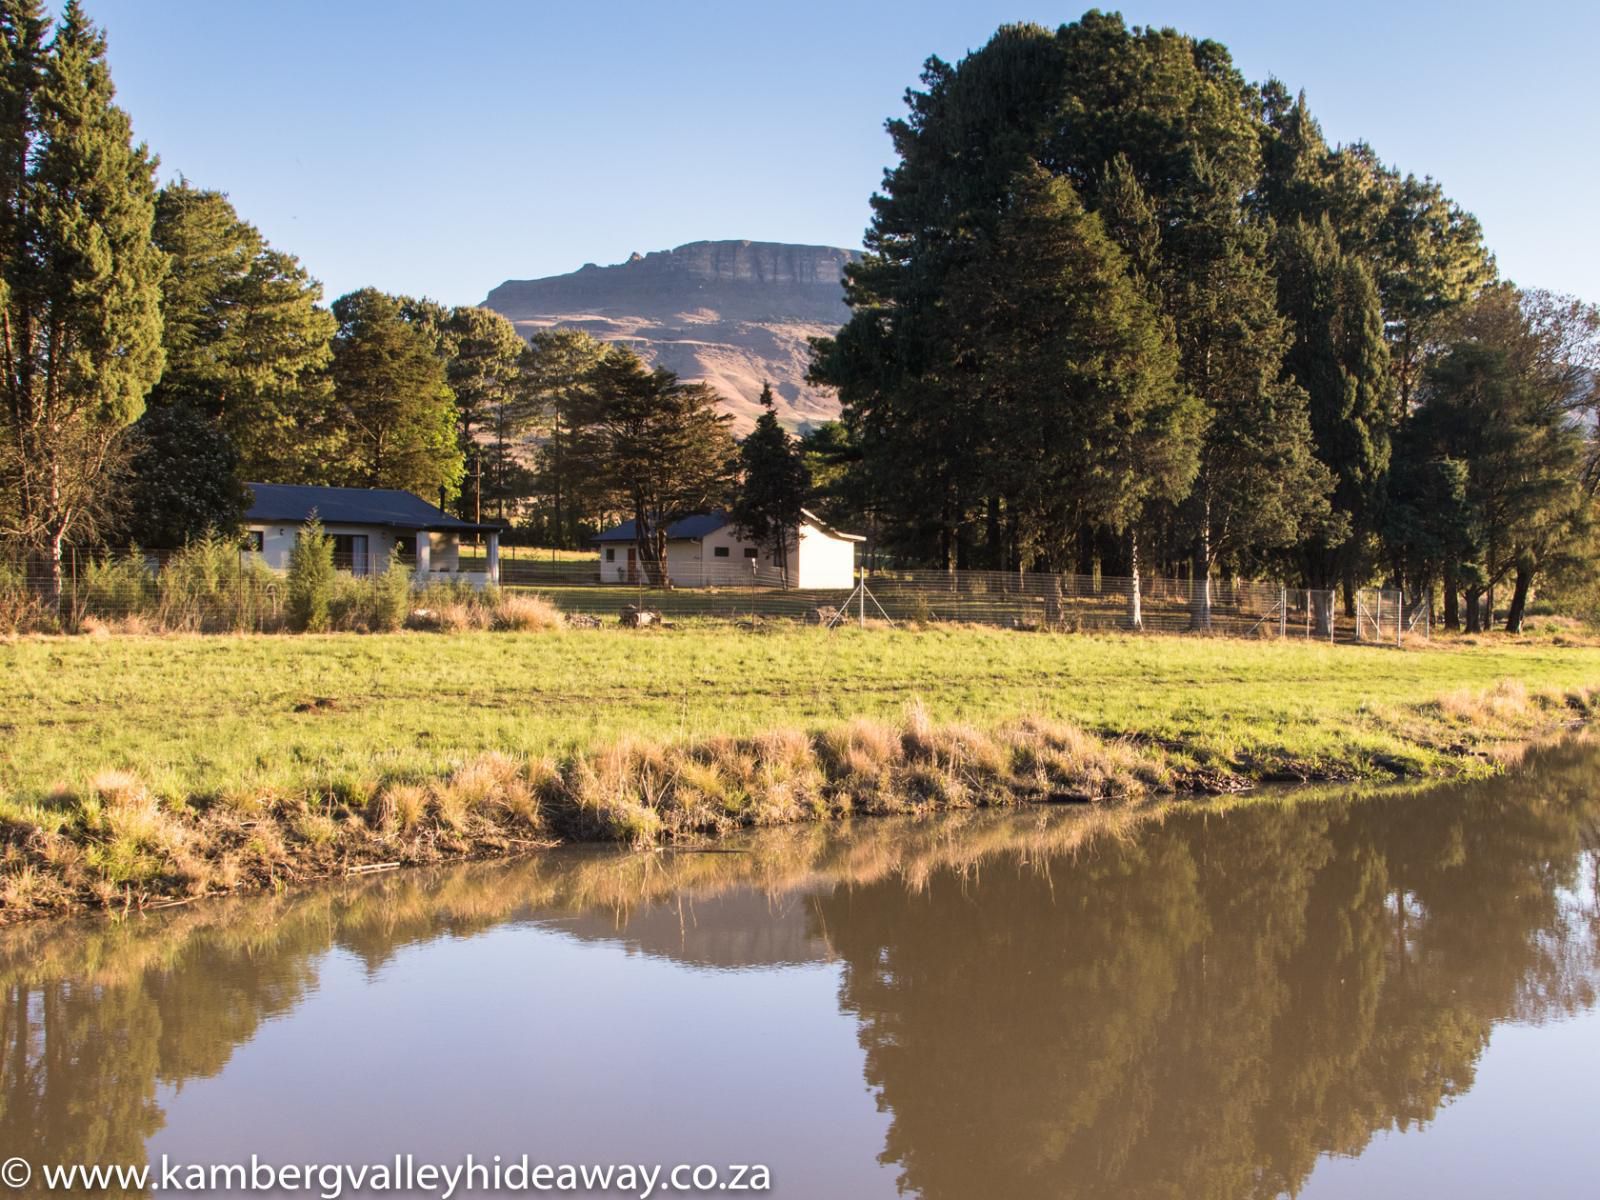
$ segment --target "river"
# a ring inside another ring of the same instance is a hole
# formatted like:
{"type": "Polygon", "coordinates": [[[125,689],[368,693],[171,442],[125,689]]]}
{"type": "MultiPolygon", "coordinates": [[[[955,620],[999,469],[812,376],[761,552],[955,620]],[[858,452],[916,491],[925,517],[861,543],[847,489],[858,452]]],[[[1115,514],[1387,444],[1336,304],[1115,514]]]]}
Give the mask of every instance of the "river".
{"type": "Polygon", "coordinates": [[[1592,1197],[1600,1183],[1594,1092],[1600,1058],[1600,748],[1575,740],[1545,749],[1494,781],[1379,792],[1320,791],[1118,813],[1069,807],[769,831],[723,853],[560,851],[505,863],[381,875],[281,895],[208,901],[150,916],[28,925],[0,932],[0,1151],[31,1162],[355,1162],[492,1160],[561,1163],[763,1164],[779,1197],[1084,1197],[1592,1197]]]}

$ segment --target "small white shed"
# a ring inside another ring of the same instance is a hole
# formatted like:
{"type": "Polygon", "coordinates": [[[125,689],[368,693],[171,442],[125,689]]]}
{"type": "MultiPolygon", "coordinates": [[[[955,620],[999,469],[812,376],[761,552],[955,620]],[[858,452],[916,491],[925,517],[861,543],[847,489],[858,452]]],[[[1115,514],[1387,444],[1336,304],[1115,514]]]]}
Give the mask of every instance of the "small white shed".
{"type": "Polygon", "coordinates": [[[382,573],[395,560],[412,567],[418,581],[459,579],[480,586],[499,582],[498,526],[473,523],[454,518],[409,491],[250,483],[253,499],[243,521],[252,547],[269,567],[286,571],[292,546],[314,514],[333,541],[335,567],[359,575],[382,573]],[[463,536],[481,536],[486,543],[484,569],[461,570],[460,542],[463,536]]]}
{"type": "MultiPolygon", "coordinates": [[[[676,587],[737,586],[759,585],[814,590],[848,590],[855,585],[856,545],[864,540],[861,536],[839,532],[805,509],[801,521],[789,536],[787,578],[771,545],[759,545],[743,533],[725,513],[696,514],[672,523],[666,530],[666,564],[669,581],[676,587]]],[[[635,584],[646,581],[637,557],[635,523],[630,519],[593,539],[600,551],[601,582],[635,584]]]]}

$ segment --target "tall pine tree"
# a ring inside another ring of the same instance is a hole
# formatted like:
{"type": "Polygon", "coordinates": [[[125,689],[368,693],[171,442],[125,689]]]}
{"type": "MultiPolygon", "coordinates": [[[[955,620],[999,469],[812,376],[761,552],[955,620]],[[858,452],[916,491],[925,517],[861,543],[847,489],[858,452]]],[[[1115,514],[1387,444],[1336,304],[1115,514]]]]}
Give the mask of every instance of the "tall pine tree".
{"type": "Polygon", "coordinates": [[[324,463],[337,454],[341,431],[332,425],[332,388],[327,372],[336,320],[320,304],[322,289],[293,256],[270,247],[255,227],[240,218],[223,193],[199,189],[182,180],[163,188],[157,199],[154,240],[172,259],[163,291],[165,369],[150,397],[151,407],[183,405],[192,413],[209,417],[233,444],[241,477],[266,482],[314,482],[321,478],[324,463]]]}
{"type": "MultiPolygon", "coordinates": [[[[1097,215],[1086,211],[1071,185],[1033,163],[1016,177],[1004,217],[973,260],[971,271],[952,278],[947,301],[971,335],[970,353],[987,412],[980,455],[987,493],[999,498],[1017,563],[1062,564],[1071,538],[1084,527],[1131,536],[1133,575],[1137,581],[1139,523],[1150,501],[1176,502],[1186,494],[1195,474],[1203,412],[1178,381],[1178,355],[1151,301],[1145,295],[1097,215]]],[[[1142,621],[1136,582],[1129,618],[1136,627],[1142,621]]]]}
{"type": "Polygon", "coordinates": [[[626,347],[611,347],[563,402],[569,433],[563,450],[563,472],[599,506],[625,513],[635,521],[635,550],[646,578],[656,586],[666,586],[666,529],[672,521],[725,501],[734,449],[726,415],[717,413],[715,393],[704,384],[683,384],[670,370],[649,368],[626,347]]]}
{"type": "Polygon", "coordinates": [[[162,365],[160,289],[168,260],[150,239],[154,216],[154,161],[143,146],[132,145],[130,118],[115,105],[104,37],[89,21],[77,0],[68,0],[52,36],[40,5],[26,0],[0,2],[0,317],[0,525],[29,546],[56,596],[61,592],[63,546],[71,539],[92,534],[127,427],[137,418],[162,365]]]}
{"type": "Polygon", "coordinates": [[[1359,571],[1370,561],[1390,452],[1392,385],[1379,296],[1366,263],[1341,248],[1326,215],[1311,224],[1299,219],[1280,229],[1275,245],[1280,309],[1292,323],[1293,340],[1284,364],[1291,376],[1308,393],[1316,456],[1336,477],[1332,501],[1336,522],[1303,542],[1298,553],[1308,586],[1321,589],[1343,582],[1349,607],[1359,571]]]}
{"type": "Polygon", "coordinates": [[[777,420],[770,384],[764,383],[759,401],[763,408],[754,430],[740,443],[738,461],[740,483],[730,512],[736,524],[757,544],[767,546],[788,583],[790,535],[799,527],[810,484],[809,474],[797,444],[777,420]]]}
{"type": "Polygon", "coordinates": [[[456,496],[463,474],[463,458],[458,441],[454,398],[445,377],[445,366],[427,335],[404,319],[399,301],[370,287],[342,296],[332,306],[339,328],[333,344],[333,369],[338,417],[347,431],[346,448],[333,469],[334,481],[346,485],[410,490],[431,501],[456,496]]]}

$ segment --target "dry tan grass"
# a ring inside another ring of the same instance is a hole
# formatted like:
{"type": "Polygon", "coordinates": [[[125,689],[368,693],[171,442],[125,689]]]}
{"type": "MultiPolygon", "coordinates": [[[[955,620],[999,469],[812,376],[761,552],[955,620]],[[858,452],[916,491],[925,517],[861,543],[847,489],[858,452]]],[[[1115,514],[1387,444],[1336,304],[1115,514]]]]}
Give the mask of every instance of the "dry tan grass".
{"type": "Polygon", "coordinates": [[[493,614],[493,627],[502,630],[523,632],[544,631],[561,628],[566,622],[562,612],[555,604],[543,597],[536,595],[503,593],[493,614]]]}
{"type": "MultiPolygon", "coordinates": [[[[0,920],[89,904],[128,905],[154,898],[266,886],[377,862],[427,863],[462,855],[495,853],[548,838],[615,841],[638,846],[855,813],[922,813],[1062,800],[1097,802],[1129,800],[1200,784],[1174,773],[1172,749],[1099,737],[1064,721],[1030,717],[987,729],[936,722],[920,704],[911,704],[897,721],[857,719],[814,733],[790,727],[748,737],[719,736],[672,742],[628,738],[559,759],[483,752],[436,779],[331,777],[303,795],[285,795],[246,782],[220,794],[169,805],[148,782],[127,771],[102,771],[77,792],[59,794],[33,808],[11,808],[9,841],[0,847],[0,920]]],[[[1594,688],[1530,690],[1514,681],[1482,691],[1453,693],[1412,709],[1369,709],[1360,719],[1395,731],[1398,743],[1460,746],[1456,758],[1476,771],[1493,764],[1492,747],[1594,710],[1594,688]]],[[[879,869],[866,843],[854,850],[864,877],[879,869]]]]}
{"type": "Polygon", "coordinates": [[[427,788],[414,783],[398,782],[390,785],[380,793],[379,806],[379,819],[382,827],[387,828],[391,825],[403,833],[408,833],[417,827],[426,812],[428,800],[427,788]]]}

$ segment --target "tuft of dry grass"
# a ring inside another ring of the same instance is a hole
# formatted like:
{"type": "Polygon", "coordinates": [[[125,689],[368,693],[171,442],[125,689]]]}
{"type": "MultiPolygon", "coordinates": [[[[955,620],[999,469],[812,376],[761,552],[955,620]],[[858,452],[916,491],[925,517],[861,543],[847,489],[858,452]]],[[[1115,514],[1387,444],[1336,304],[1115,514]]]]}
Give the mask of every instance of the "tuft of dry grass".
{"type": "Polygon", "coordinates": [[[542,596],[527,594],[502,593],[498,604],[493,614],[493,629],[522,632],[545,631],[562,628],[566,622],[561,610],[552,602],[542,596]]]}
{"type": "Polygon", "coordinates": [[[415,783],[399,782],[390,785],[380,793],[379,801],[374,810],[381,828],[396,828],[402,833],[409,833],[417,827],[426,812],[428,804],[428,792],[426,788],[415,783]]]}

